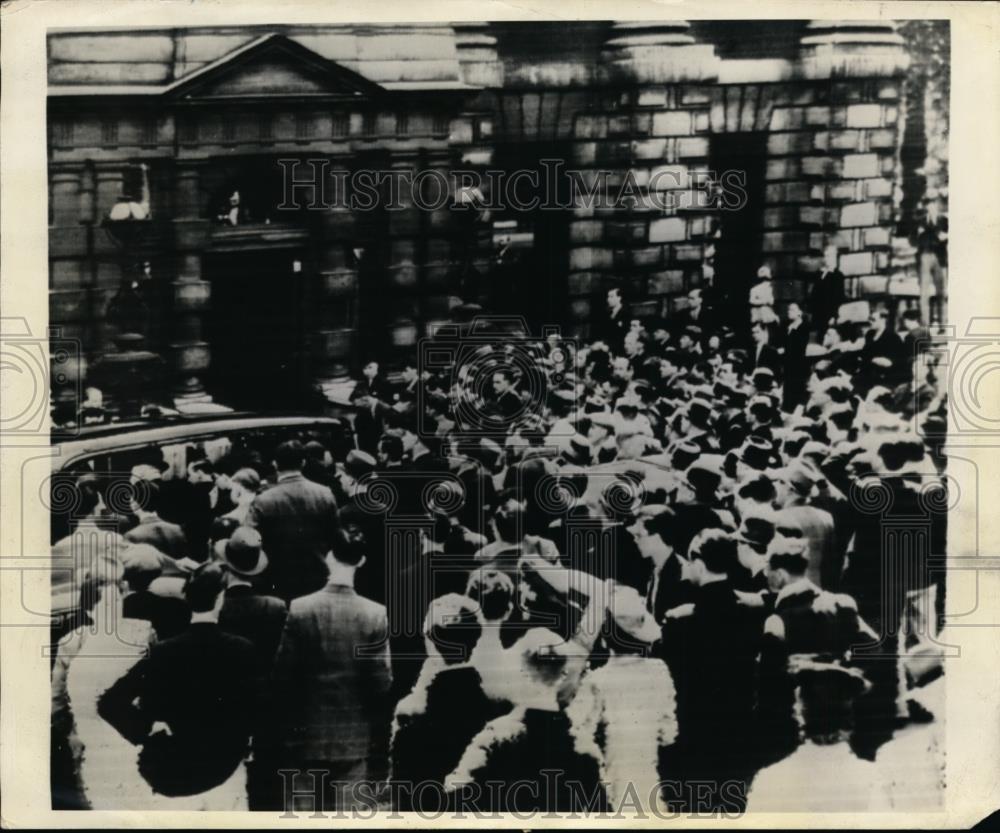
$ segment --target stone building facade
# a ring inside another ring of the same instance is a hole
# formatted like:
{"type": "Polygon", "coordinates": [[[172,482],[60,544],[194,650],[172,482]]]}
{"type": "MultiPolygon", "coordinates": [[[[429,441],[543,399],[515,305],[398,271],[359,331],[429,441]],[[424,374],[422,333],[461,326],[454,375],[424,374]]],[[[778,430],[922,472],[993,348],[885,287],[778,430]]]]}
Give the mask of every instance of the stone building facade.
{"type": "Polygon", "coordinates": [[[495,310],[514,298],[574,336],[587,336],[609,286],[623,286],[636,317],[668,314],[712,272],[717,284],[743,293],[760,264],[771,265],[779,305],[801,297],[833,241],[852,297],[895,300],[892,240],[898,217],[906,42],[892,22],[781,21],[663,22],[382,26],[303,26],[56,32],[49,35],[50,323],[81,343],[90,367],[115,350],[120,329],[107,310],[133,271],[149,312],[145,346],[165,360],[174,399],[228,401],[242,391],[266,389],[272,377],[322,384],[341,377],[371,356],[396,365],[434,324],[448,319],[458,298],[495,310]],[[584,181],[617,192],[628,177],[640,191],[655,183],[677,190],[674,207],[596,206],[582,199],[558,211],[486,216],[445,206],[430,212],[408,203],[394,210],[355,211],[342,207],[282,211],[282,164],[300,177],[321,159],[337,170],[536,170],[549,158],[563,159],[584,181]],[[726,212],[706,198],[692,174],[704,170],[744,169],[746,201],[740,211],[726,212]],[[136,201],[139,166],[145,164],[150,216],[126,242],[104,220],[126,192],[136,201]],[[507,219],[533,243],[511,269],[496,262],[492,222],[507,219]],[[238,225],[222,223],[233,190],[241,192],[238,225]]]}

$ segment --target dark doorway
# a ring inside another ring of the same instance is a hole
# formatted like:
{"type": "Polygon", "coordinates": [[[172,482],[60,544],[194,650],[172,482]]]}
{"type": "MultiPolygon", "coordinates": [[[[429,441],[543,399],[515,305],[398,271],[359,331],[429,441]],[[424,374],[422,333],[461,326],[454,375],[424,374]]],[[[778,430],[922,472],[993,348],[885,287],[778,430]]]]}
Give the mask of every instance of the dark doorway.
{"type": "Polygon", "coordinates": [[[206,336],[211,348],[211,362],[208,377],[210,391],[218,402],[233,407],[258,411],[287,411],[299,409],[308,398],[309,380],[304,337],[307,305],[302,253],[291,249],[255,249],[206,255],[204,266],[205,273],[212,283],[211,311],[207,321],[206,336]]]}
{"type": "Polygon", "coordinates": [[[720,232],[714,261],[716,298],[719,306],[717,319],[741,332],[747,329],[742,325],[749,321],[748,301],[749,291],[756,279],[756,272],[762,262],[763,215],[766,183],[767,133],[731,133],[713,135],[710,147],[710,169],[722,182],[727,193],[719,214],[720,232]],[[737,182],[745,195],[745,199],[731,186],[737,182]]]}
{"type": "Polygon", "coordinates": [[[531,235],[530,245],[516,244],[507,248],[496,261],[491,281],[491,307],[499,314],[524,315],[533,333],[539,333],[544,325],[567,325],[568,300],[567,281],[568,270],[570,210],[566,208],[569,198],[569,180],[565,172],[569,166],[569,148],[565,143],[527,142],[498,145],[494,159],[496,168],[501,169],[510,177],[516,172],[528,172],[504,181],[501,194],[493,196],[504,204],[492,217],[500,223],[516,221],[516,226],[508,226],[518,240],[524,240],[526,234],[531,235]],[[530,208],[534,200],[539,204],[530,208]]]}

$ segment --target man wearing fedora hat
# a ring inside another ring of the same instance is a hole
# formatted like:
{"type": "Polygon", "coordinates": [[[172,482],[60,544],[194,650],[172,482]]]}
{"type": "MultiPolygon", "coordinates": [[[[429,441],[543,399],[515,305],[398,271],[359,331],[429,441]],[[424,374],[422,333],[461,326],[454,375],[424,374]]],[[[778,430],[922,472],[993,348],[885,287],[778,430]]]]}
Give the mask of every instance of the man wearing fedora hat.
{"type": "Polygon", "coordinates": [[[238,527],[229,538],[216,543],[215,551],[228,568],[227,586],[218,624],[223,630],[248,639],[257,648],[261,669],[269,669],[278,645],[287,612],[287,605],[282,599],[259,592],[252,583],[267,570],[268,560],[262,548],[261,536],[257,530],[247,527],[238,527]]]}
{"type": "Polygon", "coordinates": [[[663,634],[669,648],[668,659],[677,691],[679,735],[672,776],[711,781],[716,785],[708,799],[714,807],[727,800],[718,787],[728,780],[746,780],[752,769],[748,756],[752,724],[756,656],[759,646],[760,612],[739,603],[730,575],[738,565],[737,542],[726,530],[707,528],[696,536],[690,547],[690,581],[694,586],[691,605],[667,613],[663,634]]]}
{"type": "Polygon", "coordinates": [[[685,473],[686,481],[692,492],[692,498],[677,504],[674,508],[676,514],[674,540],[677,553],[686,559],[691,540],[702,530],[712,528],[724,528],[735,529],[735,522],[730,512],[724,508],[719,490],[723,475],[720,455],[702,455],[689,466],[685,473]]]}
{"type": "MultiPolygon", "coordinates": [[[[219,618],[219,627],[226,632],[247,639],[255,648],[259,678],[264,681],[270,673],[287,614],[287,605],[282,599],[262,593],[252,584],[267,568],[267,558],[261,547],[261,537],[257,531],[248,527],[238,527],[229,538],[216,543],[215,552],[228,569],[227,585],[219,618]]],[[[250,761],[247,767],[247,787],[250,810],[267,809],[277,805],[281,801],[280,784],[276,777],[277,767],[268,722],[265,718],[267,709],[263,701],[255,712],[250,761]]]]}

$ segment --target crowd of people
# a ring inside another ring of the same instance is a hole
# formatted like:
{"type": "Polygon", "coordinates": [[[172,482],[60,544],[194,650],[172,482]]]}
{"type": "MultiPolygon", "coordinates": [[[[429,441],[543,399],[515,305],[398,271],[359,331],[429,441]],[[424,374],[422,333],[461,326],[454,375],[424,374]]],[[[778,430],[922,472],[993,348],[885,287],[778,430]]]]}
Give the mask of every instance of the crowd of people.
{"type": "Polygon", "coordinates": [[[776,308],[766,268],[742,309],[721,309],[710,291],[694,289],[671,319],[635,320],[619,289],[608,292],[606,315],[584,343],[459,324],[437,343],[433,368],[416,355],[392,382],[370,361],[354,391],[347,443],[333,448],[309,436],[285,439],[267,454],[231,446],[171,468],[154,449],[132,467],[128,506],[113,508],[99,474],[83,472],[74,482],[80,512],[52,549],[73,567],[53,590],[79,600],[53,634],[53,804],[110,809],[346,809],[365,805],[397,810],[605,810],[631,812],[882,809],[906,801],[922,767],[931,792],[938,787],[933,733],[942,717],[932,698],[942,669],[934,651],[944,589],[930,558],[944,554],[948,498],[941,448],[927,439],[943,431],[945,399],[926,331],[912,312],[902,313],[899,335],[884,308],[842,322],[826,270],[808,302],[776,308]],[[891,516],[925,519],[927,545],[899,546],[885,532],[891,516]]]}

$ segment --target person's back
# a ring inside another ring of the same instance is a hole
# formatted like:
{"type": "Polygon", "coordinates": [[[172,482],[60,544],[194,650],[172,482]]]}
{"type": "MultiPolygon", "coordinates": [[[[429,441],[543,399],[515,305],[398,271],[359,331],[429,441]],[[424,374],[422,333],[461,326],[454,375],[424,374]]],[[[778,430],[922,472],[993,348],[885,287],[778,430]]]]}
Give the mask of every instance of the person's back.
{"type": "Polygon", "coordinates": [[[568,669],[567,660],[574,649],[553,632],[543,628],[534,628],[526,633],[514,648],[521,660],[516,697],[517,705],[511,713],[493,720],[472,740],[455,769],[445,781],[451,804],[461,808],[466,789],[479,796],[476,806],[488,811],[541,811],[604,810],[608,808],[607,792],[602,783],[597,749],[579,749],[571,720],[559,703],[558,694],[568,669]],[[497,782],[509,785],[517,783],[519,788],[498,791],[488,786],[497,782]]]}
{"type": "Polygon", "coordinates": [[[362,778],[361,768],[374,757],[384,756],[388,737],[387,695],[391,682],[387,636],[387,608],[356,593],[353,586],[356,569],[365,562],[362,553],[341,543],[340,562],[331,551],[325,561],[331,577],[323,589],[292,601],[273,668],[274,710],[281,724],[276,733],[283,758],[291,764],[311,763],[348,769],[362,778]]]}
{"type": "Polygon", "coordinates": [[[263,547],[271,559],[269,574],[278,595],[288,599],[318,590],[325,582],[327,574],[322,562],[331,545],[336,524],[337,505],[330,488],[309,481],[302,474],[303,454],[301,445],[294,441],[281,444],[276,452],[276,466],[279,471],[277,483],[255,498],[247,515],[246,524],[259,530],[263,539],[263,547]]]}
{"type": "Polygon", "coordinates": [[[238,584],[227,589],[219,620],[219,626],[223,631],[245,638],[253,644],[258,656],[259,665],[263,669],[268,669],[276,652],[287,613],[287,607],[283,599],[258,593],[248,584],[238,584]]]}
{"type": "Polygon", "coordinates": [[[99,713],[129,741],[143,747],[140,757],[140,771],[157,793],[172,796],[195,795],[209,791],[236,776],[248,747],[251,715],[256,695],[254,647],[246,640],[223,632],[216,623],[223,590],[222,568],[211,563],[192,575],[184,590],[192,610],[193,622],[183,633],[152,646],[150,654],[105,692],[98,705],[99,713]],[[165,724],[169,731],[158,730],[158,724],[165,724]]]}

